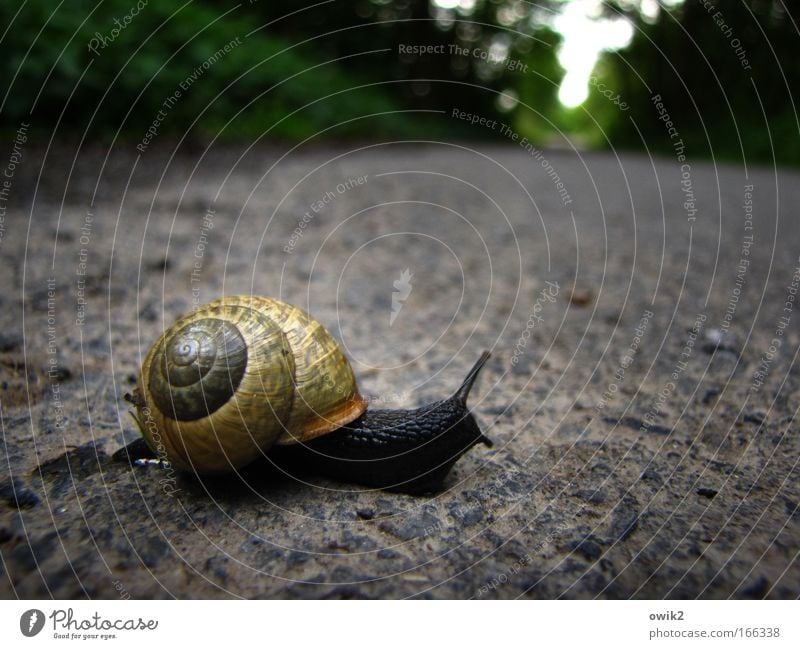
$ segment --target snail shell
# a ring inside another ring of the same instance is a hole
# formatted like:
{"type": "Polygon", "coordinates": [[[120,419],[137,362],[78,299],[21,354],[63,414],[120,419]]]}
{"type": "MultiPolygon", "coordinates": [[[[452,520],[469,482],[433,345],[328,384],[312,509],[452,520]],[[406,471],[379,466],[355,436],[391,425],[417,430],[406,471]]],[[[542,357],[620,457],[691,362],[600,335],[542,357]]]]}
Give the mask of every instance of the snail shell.
{"type": "Polygon", "coordinates": [[[218,299],[183,317],[165,331],[147,354],[131,401],[136,405],[139,425],[150,448],[179,468],[205,474],[229,472],[249,463],[275,445],[307,441],[352,422],[365,412],[367,403],[358,390],[350,364],[329,332],[300,308],[270,298],[245,295],[218,299]]]}

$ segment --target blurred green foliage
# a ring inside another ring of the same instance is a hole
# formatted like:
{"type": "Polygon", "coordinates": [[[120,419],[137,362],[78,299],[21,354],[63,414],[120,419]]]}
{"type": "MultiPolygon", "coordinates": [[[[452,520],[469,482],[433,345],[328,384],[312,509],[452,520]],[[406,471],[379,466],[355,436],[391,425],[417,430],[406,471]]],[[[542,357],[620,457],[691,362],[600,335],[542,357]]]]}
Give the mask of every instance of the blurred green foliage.
{"type": "Polygon", "coordinates": [[[356,88],[374,81],[354,64],[329,63],[309,47],[293,46],[291,41],[263,30],[247,36],[262,23],[255,15],[231,8],[214,8],[198,2],[150,2],[132,17],[137,0],[106,0],[100,4],[74,0],[56,11],[53,3],[42,1],[29,2],[18,12],[9,2],[0,6],[0,20],[10,26],[3,42],[3,76],[8,82],[8,93],[2,111],[4,124],[15,125],[32,112],[30,119],[45,134],[60,120],[73,133],[91,126],[92,135],[107,138],[119,130],[137,140],[164,108],[163,102],[178,90],[181,98],[170,107],[158,130],[178,134],[192,130],[229,137],[254,136],[267,132],[271,138],[300,139],[332,126],[334,135],[343,136],[363,133],[400,133],[404,127],[398,115],[335,125],[367,114],[392,112],[400,106],[375,87],[356,88]],[[208,62],[227,43],[230,49],[208,62]]]}
{"type": "MultiPolygon", "coordinates": [[[[508,85],[499,66],[480,66],[480,61],[468,61],[465,67],[456,55],[398,56],[398,44],[415,43],[490,47],[501,28],[494,23],[495,2],[479,3],[469,21],[459,24],[436,19],[427,0],[392,2],[377,0],[340,1],[324,3],[257,2],[149,1],[126,0],[76,1],[55,5],[45,0],[31,0],[20,7],[7,3],[0,5],[0,23],[6,27],[0,64],[8,89],[0,114],[4,129],[14,129],[22,119],[33,122],[36,131],[46,137],[59,122],[61,135],[78,136],[87,129],[90,137],[107,140],[119,133],[121,137],[138,141],[155,120],[159,134],[167,133],[242,138],[265,137],[298,140],[321,133],[323,137],[491,137],[456,120],[430,116],[431,111],[449,111],[455,106],[491,116],[497,113],[496,94],[508,85]],[[215,52],[239,39],[229,53],[215,57],[215,52]],[[180,97],[166,109],[163,103],[178,90],[180,97]],[[197,79],[181,90],[193,73],[197,79]]],[[[511,51],[518,43],[524,49],[530,37],[522,33],[507,41],[511,51]]],[[[549,68],[556,57],[549,48],[549,68]]],[[[554,98],[557,84],[549,90],[554,98]]]]}
{"type": "Polygon", "coordinates": [[[655,109],[652,97],[659,94],[685,145],[687,156],[754,162],[800,164],[800,128],[797,111],[800,94],[800,64],[798,30],[782,2],[767,0],[687,2],[669,11],[662,10],[657,21],[649,22],[636,12],[611,3],[610,11],[626,15],[637,27],[632,43],[624,51],[605,53],[595,69],[596,78],[629,106],[623,112],[594,86],[585,109],[599,123],[590,126],[585,115],[582,124],[592,145],[610,144],[629,149],[642,149],[644,144],[653,151],[671,152],[673,143],[655,109]]]}
{"type": "Polygon", "coordinates": [[[624,51],[604,53],[597,66],[588,101],[580,109],[565,110],[556,97],[564,72],[556,56],[562,37],[553,30],[553,17],[566,1],[476,0],[445,9],[428,0],[337,0],[298,3],[285,0],[73,0],[56,4],[42,0],[29,0],[22,4],[0,3],[5,96],[0,112],[0,129],[14,131],[22,120],[33,123],[32,136],[48,137],[58,123],[58,135],[108,141],[114,137],[140,142],[155,120],[158,135],[238,139],[373,138],[474,139],[503,137],[498,131],[469,125],[450,116],[453,108],[504,122],[537,144],[552,143],[562,132],[584,145],[670,151],[671,144],[650,97],[660,93],[687,146],[687,155],[723,158],[800,163],[800,139],[795,111],[800,75],[796,27],[778,0],[717,1],[731,32],[719,26],[703,2],[691,0],[651,19],[640,14],[636,0],[606,0],[605,14],[625,18],[635,24],[635,38],[624,51]],[[437,53],[403,54],[399,45],[426,45],[438,48],[437,53]],[[491,52],[497,61],[474,55],[491,52]],[[732,46],[732,38],[739,39],[741,51],[732,46]],[[742,66],[744,50],[749,68],[742,66]]]}

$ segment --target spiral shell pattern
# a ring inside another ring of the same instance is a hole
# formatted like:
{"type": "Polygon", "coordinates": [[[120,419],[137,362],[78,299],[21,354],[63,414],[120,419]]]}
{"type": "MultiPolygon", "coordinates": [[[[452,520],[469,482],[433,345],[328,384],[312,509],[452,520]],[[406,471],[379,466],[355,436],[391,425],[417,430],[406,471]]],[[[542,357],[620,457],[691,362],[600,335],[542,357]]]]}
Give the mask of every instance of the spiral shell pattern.
{"type": "Polygon", "coordinates": [[[247,364],[247,344],[238,328],[233,324],[217,318],[203,318],[187,325],[170,337],[162,341],[163,349],[156,352],[156,361],[150,369],[149,389],[157,406],[162,412],[170,414],[174,419],[184,421],[199,419],[217,410],[234,395],[244,375],[247,364]]]}
{"type": "Polygon", "coordinates": [[[136,391],[138,419],[143,434],[153,451],[162,452],[176,467],[201,473],[222,473],[240,468],[268,450],[275,443],[288,444],[308,440],[352,422],[366,410],[366,401],[359,394],[352,369],[335,340],[322,325],[296,307],[268,298],[256,296],[236,296],[216,300],[177,320],[161,336],[145,358],[136,391]]]}

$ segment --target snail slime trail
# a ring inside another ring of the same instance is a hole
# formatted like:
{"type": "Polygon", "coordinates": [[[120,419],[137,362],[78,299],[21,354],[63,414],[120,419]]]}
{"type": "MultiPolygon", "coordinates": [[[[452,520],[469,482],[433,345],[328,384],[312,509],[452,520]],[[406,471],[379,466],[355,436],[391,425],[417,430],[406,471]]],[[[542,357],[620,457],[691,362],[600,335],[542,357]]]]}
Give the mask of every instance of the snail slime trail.
{"type": "Polygon", "coordinates": [[[484,352],[453,396],[414,410],[368,410],[349,363],[337,342],[321,324],[298,308],[271,298],[245,295],[218,299],[180,318],[160,336],[146,356],[135,390],[125,398],[135,406],[143,441],[137,441],[114,454],[115,460],[128,461],[152,457],[155,450],[179,471],[207,475],[233,472],[261,458],[295,471],[319,473],[347,482],[416,494],[438,492],[454,463],[478,442],[491,446],[466,404],[470,390],[490,354],[484,352]]]}

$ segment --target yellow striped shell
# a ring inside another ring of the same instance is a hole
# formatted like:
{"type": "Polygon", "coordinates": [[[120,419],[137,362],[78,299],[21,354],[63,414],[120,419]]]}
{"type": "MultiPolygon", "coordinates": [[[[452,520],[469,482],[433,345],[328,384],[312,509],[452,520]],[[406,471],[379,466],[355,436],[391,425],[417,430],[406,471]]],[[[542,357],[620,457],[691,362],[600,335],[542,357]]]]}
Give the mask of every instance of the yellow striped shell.
{"type": "Polygon", "coordinates": [[[359,393],[350,364],[329,332],[302,310],[277,300],[256,296],[234,296],[216,300],[180,318],[162,334],[146,356],[133,398],[143,435],[154,452],[177,467],[203,474],[221,473],[238,469],[265,453],[274,444],[288,444],[308,440],[352,422],[366,410],[367,403],[359,393]]]}

